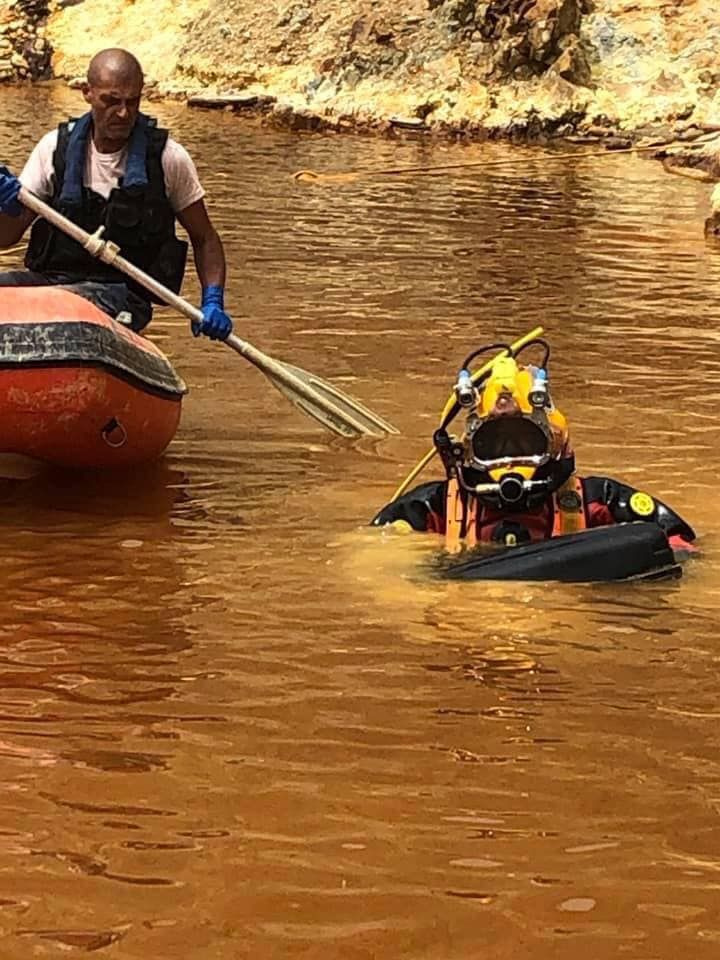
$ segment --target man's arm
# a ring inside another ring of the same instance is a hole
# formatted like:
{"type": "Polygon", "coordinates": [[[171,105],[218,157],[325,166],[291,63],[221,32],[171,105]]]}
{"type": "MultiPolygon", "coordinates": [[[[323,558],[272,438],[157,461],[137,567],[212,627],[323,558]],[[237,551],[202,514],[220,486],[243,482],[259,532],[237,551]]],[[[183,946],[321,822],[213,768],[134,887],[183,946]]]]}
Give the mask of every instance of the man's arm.
{"type": "Polygon", "coordinates": [[[196,336],[203,334],[213,339],[225,340],[232,331],[232,321],[224,308],[224,287],[226,275],[226,265],[223,245],[217,232],[210,221],[203,200],[199,199],[176,214],[179,221],[188,233],[193,247],[196,270],[202,286],[202,298],[201,309],[204,320],[200,323],[193,322],[192,329],[196,336]]]}
{"type": "Polygon", "coordinates": [[[226,275],[226,265],[223,245],[217,232],[210,220],[203,200],[200,199],[177,214],[177,218],[188,234],[192,245],[197,273],[203,289],[215,286],[224,287],[226,275]]]}
{"type": "Polygon", "coordinates": [[[16,217],[6,215],[0,213],[0,249],[7,249],[19,243],[28,227],[31,225],[36,216],[33,212],[26,208],[23,208],[22,212],[16,217]]]}
{"type": "Polygon", "coordinates": [[[36,218],[36,214],[21,205],[17,199],[17,194],[21,185],[43,200],[48,201],[52,194],[53,156],[57,143],[57,129],[45,135],[33,149],[19,177],[14,177],[6,167],[0,167],[0,249],[6,249],[19,243],[28,228],[36,218]]]}

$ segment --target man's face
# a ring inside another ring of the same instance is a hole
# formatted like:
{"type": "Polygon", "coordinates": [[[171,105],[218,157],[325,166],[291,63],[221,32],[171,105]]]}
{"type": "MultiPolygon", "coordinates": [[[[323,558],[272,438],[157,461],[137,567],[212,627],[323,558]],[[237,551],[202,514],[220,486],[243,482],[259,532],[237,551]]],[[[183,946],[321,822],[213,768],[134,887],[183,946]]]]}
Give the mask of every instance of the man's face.
{"type": "Polygon", "coordinates": [[[83,95],[91,109],[94,128],[94,139],[98,142],[117,144],[119,149],[129,138],[138,114],[142,91],[142,84],[140,80],[130,81],[121,81],[105,76],[100,83],[92,85],[86,83],[83,87],[83,95]]]}

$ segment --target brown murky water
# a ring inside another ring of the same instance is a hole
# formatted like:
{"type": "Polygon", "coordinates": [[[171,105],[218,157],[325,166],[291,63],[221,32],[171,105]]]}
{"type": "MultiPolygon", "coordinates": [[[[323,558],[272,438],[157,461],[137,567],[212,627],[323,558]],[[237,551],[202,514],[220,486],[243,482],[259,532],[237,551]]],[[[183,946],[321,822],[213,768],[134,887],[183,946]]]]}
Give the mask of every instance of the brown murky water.
{"type": "MultiPolygon", "coordinates": [[[[701,238],[707,190],[666,176],[649,160],[612,157],[499,171],[310,190],[291,181],[293,170],[512,156],[503,146],[454,147],[262,132],[233,116],[193,113],[171,104],[156,111],[193,151],[231,262],[230,299],[241,332],[269,352],[331,377],[400,426],[402,437],[353,445],[331,438],[294,410],[230,349],[193,340],[180,317],[159,315],[153,333],[191,386],[178,436],[162,465],[129,478],[87,481],[50,477],[0,486],[2,541],[0,765],[0,955],[8,960],[96,953],[121,958],[389,958],[525,960],[715,958],[720,955],[720,765],[717,754],[720,589],[717,511],[720,255],[701,238]],[[664,496],[698,528],[704,555],[676,585],[580,586],[429,584],[415,574],[429,545],[365,530],[364,525],[424,450],[459,360],[474,344],[519,334],[541,321],[553,342],[555,397],[570,416],[582,470],[610,473],[664,496]]],[[[17,169],[39,134],[80,106],[75,94],[3,90],[2,159],[17,169]]]]}

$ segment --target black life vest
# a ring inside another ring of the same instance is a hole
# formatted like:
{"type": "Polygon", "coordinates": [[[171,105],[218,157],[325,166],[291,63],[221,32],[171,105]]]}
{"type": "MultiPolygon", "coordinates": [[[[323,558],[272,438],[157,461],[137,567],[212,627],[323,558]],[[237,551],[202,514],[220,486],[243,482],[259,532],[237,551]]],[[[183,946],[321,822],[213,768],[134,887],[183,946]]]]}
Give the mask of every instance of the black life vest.
{"type": "MultiPolygon", "coordinates": [[[[130,137],[125,175],[106,199],[83,184],[88,137],[92,135],[90,113],[59,125],[57,146],[53,156],[54,184],[50,205],[89,233],[94,233],[102,224],[105,228],[102,238],[118,245],[124,257],[176,293],[181,289],[189,246],[175,235],[175,214],[167,196],[161,159],[169,131],[157,128],[155,119],[140,114],[130,137]]],[[[158,301],[146,290],[112,267],[91,256],[83,247],[43,219],[39,218],[33,224],[25,260],[28,269],[48,274],[65,275],[74,280],[126,284],[145,299],[158,301]]]]}

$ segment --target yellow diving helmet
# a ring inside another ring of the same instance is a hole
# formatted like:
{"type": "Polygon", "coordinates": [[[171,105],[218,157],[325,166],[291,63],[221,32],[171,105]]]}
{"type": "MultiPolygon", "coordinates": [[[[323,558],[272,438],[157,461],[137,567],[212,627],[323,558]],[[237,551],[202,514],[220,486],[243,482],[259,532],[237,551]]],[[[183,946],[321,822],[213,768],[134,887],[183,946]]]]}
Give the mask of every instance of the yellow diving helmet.
{"type": "Polygon", "coordinates": [[[515,354],[507,344],[493,344],[475,351],[464,361],[455,385],[456,407],[435,436],[436,446],[448,471],[466,491],[498,508],[520,510],[537,504],[549,493],[559,488],[575,471],[574,457],[570,446],[567,420],[553,404],[548,389],[547,369],[550,351],[547,342],[538,338],[531,341],[515,354]],[[506,355],[495,359],[486,375],[473,382],[469,365],[481,352],[506,349],[506,355]],[[539,365],[519,365],[517,354],[534,345],[544,347],[544,356],[539,365]],[[462,409],[467,414],[462,439],[450,439],[446,429],[448,423],[462,409]]]}

